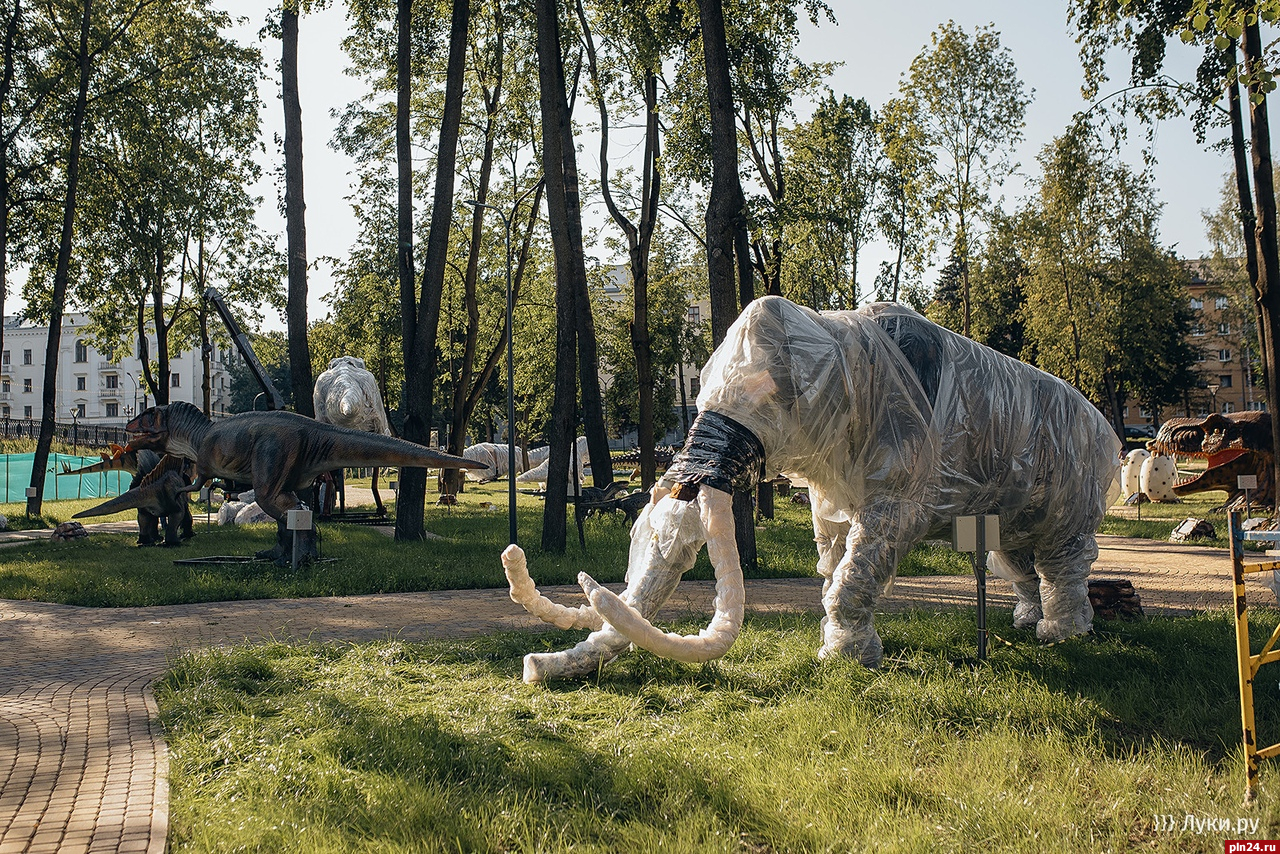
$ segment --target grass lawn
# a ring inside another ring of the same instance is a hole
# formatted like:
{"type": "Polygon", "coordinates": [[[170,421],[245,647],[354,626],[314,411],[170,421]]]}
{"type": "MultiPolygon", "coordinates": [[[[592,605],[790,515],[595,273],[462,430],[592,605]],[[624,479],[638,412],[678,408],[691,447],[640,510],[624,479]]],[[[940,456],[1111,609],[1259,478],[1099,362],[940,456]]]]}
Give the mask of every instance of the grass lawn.
{"type": "MultiPolygon", "coordinates": [[[[1222,851],[1223,839],[1244,835],[1182,828],[1184,817],[1261,819],[1256,838],[1280,836],[1280,777],[1264,763],[1259,805],[1244,811],[1232,627],[1226,613],[1099,625],[1099,636],[1045,647],[1010,626],[1008,612],[992,614],[992,630],[1016,645],[995,645],[988,664],[973,668],[958,662],[973,647],[973,614],[960,612],[880,617],[886,652],[883,671],[867,671],[851,661],[817,661],[818,619],[805,616],[755,616],[724,660],[702,666],[681,665],[636,652],[625,653],[595,680],[526,687],[519,680],[523,652],[566,647],[582,633],[517,634],[454,642],[244,646],[183,656],[156,690],[170,751],[172,851],[548,852],[1042,851],[1222,851]],[[1158,829],[1156,815],[1174,815],[1175,830],[1158,829]]],[[[1258,685],[1263,743],[1280,737],[1274,680],[1258,685]]],[[[1276,612],[1257,613],[1257,632],[1275,625],[1276,612]]]]}
{"type": "MultiPolygon", "coordinates": [[[[247,555],[271,545],[274,525],[206,528],[203,514],[196,515],[196,537],[179,548],[136,548],[133,535],[98,535],[67,543],[36,542],[0,549],[0,599],[27,599],[77,605],[114,607],[265,598],[285,598],[507,586],[498,557],[507,543],[506,488],[502,483],[468,487],[453,510],[429,508],[426,528],[444,539],[401,544],[365,526],[323,524],[322,553],[338,560],[314,564],[295,573],[264,563],[241,566],[174,566],[174,559],[210,555],[247,555]]],[[[623,581],[630,528],[622,515],[586,519],[586,550],[580,548],[573,528],[565,555],[544,554],[537,547],[541,530],[541,504],[535,497],[520,495],[518,505],[520,538],[529,552],[531,572],[539,584],[572,584],[581,570],[604,582],[623,581]]],[[[759,529],[760,568],[748,577],[809,577],[815,573],[816,554],[807,508],[780,502],[776,519],[762,523],[759,529]]],[[[901,575],[968,573],[967,559],[944,548],[923,545],[903,562],[901,575]]],[[[96,502],[45,502],[53,522],[96,502]]],[[[708,579],[714,577],[704,552],[687,578],[708,579]]],[[[13,506],[20,515],[21,505],[0,505],[0,513],[13,506]]]]}

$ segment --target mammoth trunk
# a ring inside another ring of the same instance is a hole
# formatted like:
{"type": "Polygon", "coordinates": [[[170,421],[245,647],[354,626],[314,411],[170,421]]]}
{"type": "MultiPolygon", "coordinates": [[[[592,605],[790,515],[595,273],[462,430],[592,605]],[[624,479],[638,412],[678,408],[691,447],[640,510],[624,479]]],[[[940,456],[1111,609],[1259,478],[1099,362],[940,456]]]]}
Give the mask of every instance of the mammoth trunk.
{"type": "Polygon", "coordinates": [[[685,449],[677,456],[665,480],[675,487],[658,486],[633,528],[628,559],[627,588],[618,596],[584,573],[578,577],[589,603],[574,609],[555,604],[539,593],[528,574],[522,550],[512,545],[502,556],[513,599],[539,618],[561,628],[589,628],[594,631],[578,645],[562,652],[526,655],[523,679],[530,683],[556,677],[589,676],[632,644],[669,658],[691,662],[706,661],[723,655],[736,639],[741,628],[745,597],[731,505],[734,486],[750,485],[757,479],[764,453],[758,439],[738,423],[714,413],[703,413],[696,421],[685,449]],[[707,627],[692,636],[660,631],[650,622],[674,592],[684,572],[691,568],[704,542],[716,574],[715,613],[707,627]]]}

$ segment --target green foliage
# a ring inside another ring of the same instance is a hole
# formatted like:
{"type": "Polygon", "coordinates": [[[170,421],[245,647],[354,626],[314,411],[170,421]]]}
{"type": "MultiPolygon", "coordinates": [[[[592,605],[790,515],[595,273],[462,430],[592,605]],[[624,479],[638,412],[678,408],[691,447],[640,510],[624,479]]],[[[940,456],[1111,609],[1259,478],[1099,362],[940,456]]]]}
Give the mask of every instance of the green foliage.
{"type": "Polygon", "coordinates": [[[1077,124],[1044,149],[1040,159],[1044,172],[1038,197],[1029,208],[1027,222],[1026,337],[1035,347],[1037,365],[1067,380],[1112,413],[1114,422],[1128,397],[1153,410],[1177,400],[1183,390],[1193,385],[1194,354],[1186,341],[1190,323],[1184,285],[1186,273],[1171,252],[1159,246],[1156,229],[1159,207],[1147,177],[1135,174],[1102,151],[1091,128],[1077,124]]]}
{"type": "MultiPolygon", "coordinates": [[[[511,851],[913,851],[1086,852],[1139,849],[1160,852],[1221,852],[1221,835],[1155,828],[1155,815],[1237,816],[1243,776],[1231,622],[1225,613],[1098,625],[1096,636],[1047,647],[1011,627],[1007,611],[990,615],[996,642],[985,665],[969,666],[975,628],[971,611],[881,615],[886,667],[871,672],[848,660],[816,660],[821,631],[815,616],[754,615],[727,656],[711,664],[690,666],[628,651],[593,679],[538,687],[520,684],[521,653],[564,648],[581,633],[524,633],[422,643],[247,645],[184,655],[155,690],[171,761],[171,843],[176,851],[282,850],[511,851]]],[[[1256,817],[1262,839],[1280,832],[1276,766],[1264,763],[1256,817]]],[[[1274,688],[1257,684],[1260,731],[1275,733],[1274,688]]],[[[1255,632],[1272,628],[1275,612],[1255,612],[1255,632]]]]}

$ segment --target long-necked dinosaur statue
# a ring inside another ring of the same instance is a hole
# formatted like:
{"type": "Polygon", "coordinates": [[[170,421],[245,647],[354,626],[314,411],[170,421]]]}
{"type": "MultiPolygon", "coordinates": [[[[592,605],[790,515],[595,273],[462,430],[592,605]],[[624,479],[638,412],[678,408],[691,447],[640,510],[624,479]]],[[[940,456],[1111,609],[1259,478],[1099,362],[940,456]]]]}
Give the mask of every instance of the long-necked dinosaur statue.
{"type": "MultiPolygon", "coordinates": [[[[161,545],[169,547],[180,545],[182,541],[194,535],[187,490],[189,479],[186,473],[187,462],[180,457],[167,454],[140,479],[136,478],[129,490],[95,507],[75,514],[72,518],[81,518],[108,515],[130,509],[138,509],[140,534],[139,545],[153,545],[157,538],[157,520],[164,519],[164,538],[161,545]],[[147,520],[147,528],[143,524],[144,516],[147,520]]],[[[152,451],[139,451],[135,453],[153,455],[152,451]]]]}
{"type": "Polygon", "coordinates": [[[1250,493],[1250,501],[1257,506],[1274,506],[1276,498],[1270,413],[1247,411],[1224,415],[1213,413],[1203,418],[1171,418],[1162,425],[1155,439],[1147,444],[1153,453],[1206,459],[1208,468],[1201,475],[1174,485],[1173,492],[1179,496],[1214,490],[1222,490],[1228,493],[1227,506],[1245,503],[1244,492],[1237,487],[1237,475],[1257,475],[1258,488],[1250,493]]]}
{"type": "MultiPolygon", "coordinates": [[[[59,476],[80,475],[111,471],[124,471],[133,475],[128,492],[122,494],[122,499],[141,486],[146,478],[162,461],[161,455],[151,450],[129,450],[119,445],[112,443],[100,462],[74,470],[65,465],[59,476]]],[[[168,535],[170,524],[165,512],[156,513],[151,508],[157,502],[135,494],[127,500],[138,503],[121,503],[108,510],[101,512],[110,502],[80,514],[84,516],[106,515],[128,509],[136,508],[139,531],[138,546],[152,546],[160,543],[159,527],[163,518],[166,531],[165,545],[174,545],[168,535]]],[[[178,507],[180,516],[174,523],[182,533],[182,538],[188,538],[194,534],[189,504],[184,500],[180,502],[169,501],[164,503],[165,507],[178,507]]],[[[185,479],[181,486],[187,485],[185,479]]]]}
{"type": "MultiPolygon", "coordinates": [[[[164,451],[196,462],[196,481],[184,490],[195,491],[212,478],[252,484],[259,506],[277,521],[278,534],[276,547],[260,554],[283,563],[291,547],[286,526],[286,511],[306,506],[295,491],[307,489],[320,474],[338,468],[385,466],[434,468],[475,468],[477,463],[391,437],[342,428],[284,411],[243,413],[213,422],[190,403],[178,402],[149,408],[124,427],[131,437],[129,449],[164,451]]],[[[316,556],[314,535],[302,535],[300,543],[304,557],[316,556]]]]}

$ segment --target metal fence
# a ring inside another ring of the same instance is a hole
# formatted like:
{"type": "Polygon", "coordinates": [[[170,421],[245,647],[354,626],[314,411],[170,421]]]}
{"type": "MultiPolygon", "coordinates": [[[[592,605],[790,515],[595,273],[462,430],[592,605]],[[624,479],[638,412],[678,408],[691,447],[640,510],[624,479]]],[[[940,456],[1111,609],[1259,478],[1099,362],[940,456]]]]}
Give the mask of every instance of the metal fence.
{"type": "MultiPolygon", "coordinates": [[[[55,438],[73,446],[80,445],[90,448],[106,447],[110,443],[126,445],[129,437],[122,427],[117,427],[94,424],[85,424],[74,422],[55,422],[55,438]]],[[[6,418],[0,420],[0,439],[38,439],[40,431],[40,421],[33,419],[18,419],[6,418]]]]}

